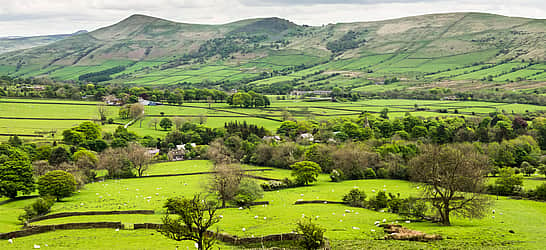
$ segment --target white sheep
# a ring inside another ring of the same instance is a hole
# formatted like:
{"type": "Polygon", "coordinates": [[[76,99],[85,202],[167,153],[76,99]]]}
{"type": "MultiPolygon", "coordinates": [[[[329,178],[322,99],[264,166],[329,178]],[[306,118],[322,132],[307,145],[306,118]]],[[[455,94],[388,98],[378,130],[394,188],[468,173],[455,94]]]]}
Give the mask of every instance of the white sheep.
{"type": "Polygon", "coordinates": [[[353,225],[352,229],[357,230],[359,230],[361,228],[355,227],[353,225]]]}
{"type": "Polygon", "coordinates": [[[41,248],[40,247],[40,245],[38,245],[34,244],[34,248],[37,249],[41,248]]]}
{"type": "Polygon", "coordinates": [[[242,231],[245,232],[246,230],[246,228],[242,228],[242,231]]]}
{"type": "Polygon", "coordinates": [[[254,219],[257,219],[258,217],[258,215],[254,216],[254,219]]]}
{"type": "Polygon", "coordinates": [[[387,223],[385,222],[388,220],[384,219],[382,221],[383,223],[387,223]]]}
{"type": "Polygon", "coordinates": [[[11,244],[13,244],[13,240],[11,238],[7,241],[11,244]]]}
{"type": "Polygon", "coordinates": [[[411,222],[408,220],[404,222],[407,223],[409,224],[411,222]]]}

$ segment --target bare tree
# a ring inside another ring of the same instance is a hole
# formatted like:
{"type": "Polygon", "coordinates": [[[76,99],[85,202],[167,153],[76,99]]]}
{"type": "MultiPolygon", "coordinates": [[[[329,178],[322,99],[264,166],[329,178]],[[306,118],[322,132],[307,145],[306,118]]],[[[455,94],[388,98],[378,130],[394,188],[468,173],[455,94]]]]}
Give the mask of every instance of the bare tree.
{"type": "Polygon", "coordinates": [[[410,176],[413,181],[422,182],[423,186],[422,191],[424,196],[429,199],[432,205],[437,211],[443,224],[450,225],[450,217],[451,213],[455,213],[465,217],[471,218],[483,216],[488,203],[486,198],[482,195],[485,185],[485,179],[488,169],[488,157],[478,152],[472,144],[434,145],[427,144],[420,148],[421,154],[413,158],[410,162],[410,176]]]}
{"type": "Polygon", "coordinates": [[[139,103],[133,103],[135,104],[131,104],[129,110],[129,114],[131,118],[136,119],[142,117],[144,113],[144,105],[143,105],[139,103]]]}
{"type": "Polygon", "coordinates": [[[218,138],[210,143],[209,147],[207,151],[207,158],[213,161],[214,163],[219,164],[230,164],[236,162],[237,162],[234,158],[233,160],[232,154],[228,148],[226,147],[222,138],[218,138]]]}
{"type": "Polygon", "coordinates": [[[183,123],[184,123],[184,119],[180,117],[174,117],[172,120],[175,125],[176,130],[179,131],[183,123]]]}
{"type": "Polygon", "coordinates": [[[101,152],[99,156],[98,169],[104,169],[108,171],[108,175],[113,177],[119,175],[122,171],[126,157],[126,152],[124,148],[109,148],[101,152]]]}
{"type": "Polygon", "coordinates": [[[239,165],[233,165],[219,164],[215,166],[215,174],[213,175],[211,180],[210,191],[215,192],[218,196],[222,203],[221,207],[224,208],[226,206],[226,202],[231,201],[236,195],[243,176],[243,172],[239,165]]]}
{"type": "Polygon", "coordinates": [[[106,105],[102,103],[99,103],[97,106],[97,112],[101,121],[106,121],[107,117],[110,113],[110,111],[106,105]]]}
{"type": "Polygon", "coordinates": [[[152,118],[150,121],[149,125],[154,127],[155,130],[157,130],[157,126],[159,122],[159,119],[157,118],[152,118]]]}
{"type": "Polygon", "coordinates": [[[128,145],[127,150],[127,159],[132,163],[133,167],[137,172],[137,173],[140,178],[147,169],[148,169],[150,161],[151,161],[151,155],[149,154],[147,149],[139,144],[134,142],[133,142],[128,145]]]}

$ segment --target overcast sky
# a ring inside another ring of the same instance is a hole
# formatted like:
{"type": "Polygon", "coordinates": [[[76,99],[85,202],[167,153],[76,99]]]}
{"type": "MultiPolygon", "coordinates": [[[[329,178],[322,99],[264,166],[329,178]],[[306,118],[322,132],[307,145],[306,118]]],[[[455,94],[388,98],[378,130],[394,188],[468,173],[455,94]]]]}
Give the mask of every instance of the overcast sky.
{"type": "Polygon", "coordinates": [[[22,36],[69,33],[84,29],[91,31],[100,27],[107,26],[119,21],[133,14],[144,14],[180,22],[216,24],[229,22],[254,17],[269,17],[274,16],[288,19],[299,24],[317,25],[340,22],[366,21],[381,20],[422,14],[471,11],[476,12],[485,12],[505,15],[546,19],[546,0],[386,0],[261,0],[0,0],[0,37],[11,36],[22,36]]]}

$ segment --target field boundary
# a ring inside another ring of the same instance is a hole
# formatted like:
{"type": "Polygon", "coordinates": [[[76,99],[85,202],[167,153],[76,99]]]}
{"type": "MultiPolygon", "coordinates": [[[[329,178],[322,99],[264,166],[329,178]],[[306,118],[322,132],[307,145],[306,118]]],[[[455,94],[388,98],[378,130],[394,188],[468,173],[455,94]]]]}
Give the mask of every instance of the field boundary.
{"type": "Polygon", "coordinates": [[[341,204],[345,205],[348,203],[336,201],[318,200],[311,200],[309,201],[297,201],[293,204],[295,205],[310,204],[341,204]]]}
{"type": "MultiPolygon", "coordinates": [[[[59,230],[84,229],[106,228],[125,229],[124,225],[120,222],[88,222],[84,223],[71,223],[51,225],[46,225],[34,226],[21,230],[4,233],[0,233],[0,239],[9,239],[16,238],[38,234],[59,230]]],[[[274,234],[257,237],[248,237],[240,238],[235,235],[231,235],[227,233],[218,233],[211,231],[205,231],[210,236],[216,236],[217,239],[222,242],[234,245],[240,245],[276,241],[292,241],[300,239],[302,236],[296,233],[288,233],[274,234]]],[[[161,228],[163,224],[151,223],[134,223],[132,230],[143,229],[153,229],[157,230],[161,228]]],[[[329,243],[326,239],[325,245],[322,249],[330,249],[329,243]]]]}
{"type": "Polygon", "coordinates": [[[130,214],[155,214],[154,210],[127,210],[123,211],[96,211],[74,212],[64,212],[52,214],[41,216],[34,218],[28,220],[28,223],[39,221],[52,219],[59,218],[76,216],[95,215],[107,215],[130,214]]]}
{"type": "MultiPolygon", "coordinates": [[[[149,175],[138,177],[139,176],[125,178],[125,179],[144,178],[164,177],[183,176],[196,175],[213,174],[217,172],[213,171],[206,171],[204,172],[182,173],[178,174],[165,174],[153,175],[149,175]]],[[[252,169],[248,170],[243,170],[243,172],[256,172],[273,171],[273,169],[252,169]]],[[[253,178],[257,177],[261,178],[265,178],[267,177],[262,177],[250,175],[244,175],[253,178]]],[[[278,180],[276,179],[270,179],[273,180],[278,180]]]]}

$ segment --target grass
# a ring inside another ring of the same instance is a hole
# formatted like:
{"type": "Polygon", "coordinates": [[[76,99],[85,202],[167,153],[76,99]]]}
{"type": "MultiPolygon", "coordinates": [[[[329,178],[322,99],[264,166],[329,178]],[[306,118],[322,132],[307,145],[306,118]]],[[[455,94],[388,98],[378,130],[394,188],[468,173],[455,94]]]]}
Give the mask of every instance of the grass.
{"type": "MultiPolygon", "coordinates": [[[[340,201],[342,196],[351,189],[357,187],[364,190],[369,198],[376,192],[384,189],[388,192],[400,193],[402,197],[418,196],[417,185],[406,181],[380,179],[348,181],[337,183],[329,182],[329,177],[323,174],[319,176],[319,181],[310,186],[266,192],[262,199],[270,202],[269,206],[258,206],[242,210],[232,208],[219,210],[224,217],[218,225],[219,230],[243,237],[257,237],[268,234],[289,232],[295,229],[295,224],[303,215],[316,218],[316,222],[327,229],[326,235],[337,249],[359,249],[363,247],[372,249],[459,248],[478,246],[491,249],[506,247],[515,248],[538,249],[543,248],[542,237],[546,231],[543,226],[546,221],[546,203],[522,200],[510,200],[502,197],[498,200],[492,200],[496,218],[489,215],[485,218],[469,220],[455,217],[451,227],[445,227],[427,222],[412,222],[403,226],[429,233],[440,234],[448,239],[431,243],[380,241],[374,240],[372,229],[379,231],[374,225],[374,221],[385,219],[390,222],[403,222],[404,219],[395,214],[378,212],[360,208],[353,208],[342,205],[318,204],[293,205],[294,201],[320,199],[340,201]],[[516,234],[507,233],[511,228],[516,234]]],[[[40,221],[35,223],[41,225],[60,223],[96,221],[120,221],[126,224],[148,222],[159,223],[164,212],[162,206],[166,198],[181,195],[188,196],[206,190],[207,175],[112,180],[88,184],[78,193],[54,205],[52,212],[142,209],[156,209],[156,214],[144,215],[77,216],[40,221]]],[[[168,240],[153,230],[121,230],[117,232],[112,229],[58,231],[15,239],[14,245],[7,245],[6,241],[0,242],[0,246],[25,248],[34,244],[47,244],[51,247],[66,248],[106,248],[113,245],[114,240],[126,249],[146,248],[151,240],[156,244],[149,248],[180,246],[187,246],[188,242],[177,242],[168,240]],[[137,240],[139,245],[133,244],[137,240]]],[[[154,164],[148,174],[162,174],[192,172],[199,170],[211,169],[208,161],[185,161],[154,164]]],[[[4,231],[17,229],[16,215],[21,212],[20,208],[32,200],[11,202],[0,206],[0,228],[4,231]]],[[[290,170],[277,169],[273,171],[252,173],[258,175],[279,178],[290,176],[290,170]]],[[[228,249],[232,246],[220,245],[221,249],[228,249]]],[[[256,168],[251,165],[244,168],[256,168]]]]}

